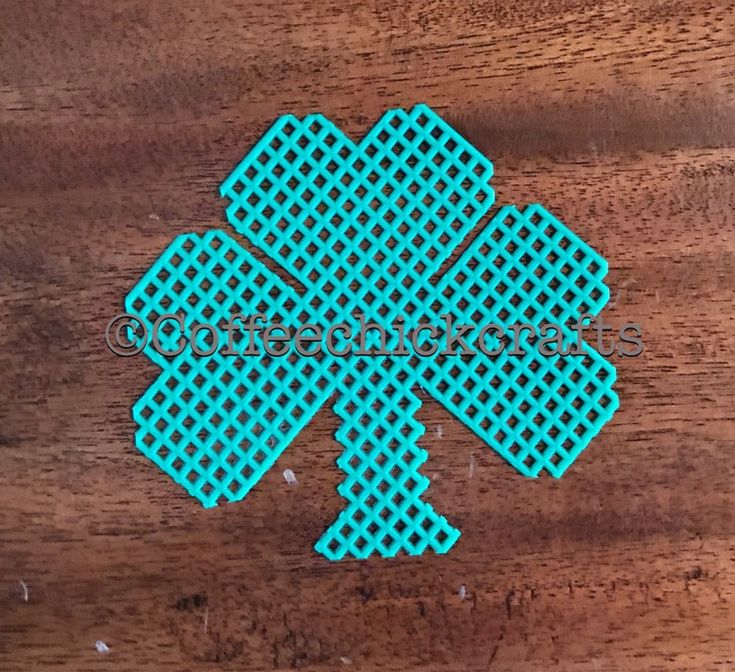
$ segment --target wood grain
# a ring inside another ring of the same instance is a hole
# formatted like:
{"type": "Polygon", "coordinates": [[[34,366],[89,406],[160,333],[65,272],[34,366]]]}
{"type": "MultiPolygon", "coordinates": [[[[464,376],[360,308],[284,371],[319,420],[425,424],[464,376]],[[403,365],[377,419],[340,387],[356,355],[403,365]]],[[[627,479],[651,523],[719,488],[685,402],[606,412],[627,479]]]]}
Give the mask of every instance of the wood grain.
{"type": "Polygon", "coordinates": [[[391,670],[624,671],[735,670],[733,471],[735,464],[735,3],[712,0],[618,2],[581,0],[363,2],[39,1],[5,0],[0,7],[0,656],[2,670],[391,670]],[[638,358],[617,360],[621,410],[562,480],[524,480],[435,402],[427,400],[421,412],[432,484],[427,496],[464,534],[448,556],[328,563],[310,548],[339,509],[336,419],[325,407],[244,503],[204,511],[133,448],[130,407],[156,375],[150,362],[115,358],[104,347],[103,328],[135,281],[177,233],[224,226],[217,185],[278,114],[322,111],[357,138],[388,108],[421,101],[432,105],[495,162],[497,204],[541,201],[608,258],[613,301],[606,311],[609,323],[642,322],[647,350],[638,358]],[[280,474],[293,468],[300,484],[289,488],[280,474]],[[105,656],[94,649],[98,638],[111,647],[105,656]]]}

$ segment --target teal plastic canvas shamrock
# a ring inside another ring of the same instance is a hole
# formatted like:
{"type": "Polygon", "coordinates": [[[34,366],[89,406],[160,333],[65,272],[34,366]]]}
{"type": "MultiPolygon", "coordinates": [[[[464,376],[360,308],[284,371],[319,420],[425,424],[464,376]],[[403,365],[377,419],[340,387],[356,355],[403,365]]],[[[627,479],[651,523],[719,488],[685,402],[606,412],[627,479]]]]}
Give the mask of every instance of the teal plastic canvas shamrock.
{"type": "MultiPolygon", "coordinates": [[[[150,327],[166,312],[182,315],[186,334],[198,323],[218,325],[218,344],[228,343],[231,334],[221,326],[235,315],[266,315],[270,323],[295,328],[303,324],[359,326],[358,318],[386,327],[385,351],[400,349],[397,322],[408,332],[422,324],[447,325],[447,316],[459,323],[511,325],[553,323],[562,326],[564,343],[574,340],[569,326],[585,313],[596,315],[608,300],[606,261],[540,205],[501,208],[453,264],[440,274],[448,258],[493,206],[492,164],[426,105],[407,110],[389,110],[359,143],[354,143],[323,115],[281,117],[221,185],[228,222],[247,240],[281,265],[285,272],[280,278],[223,231],[179,236],[129,294],[125,305],[150,327]]],[[[582,356],[545,356],[521,333],[522,357],[506,349],[498,354],[360,355],[335,356],[321,349],[315,356],[254,354],[195,356],[188,347],[175,357],[164,357],[149,345],[144,349],[162,372],[134,407],[137,447],[206,507],[242,500],[322,405],[331,400],[341,423],[336,436],[345,449],[337,463],[346,476],[337,488],[347,504],[315,546],[328,559],[422,553],[426,548],[445,554],[461,534],[421,498],[429,483],[419,470],[428,457],[420,442],[425,429],[416,419],[423,390],[441,403],[524,476],[535,477],[543,470],[559,478],[616,410],[615,369],[591,348],[582,356]]],[[[252,335],[243,330],[232,345],[238,353],[256,347],[252,335]]],[[[374,328],[364,350],[375,350],[383,336],[374,328]]],[[[163,339],[172,351],[180,334],[174,329],[163,339]]],[[[201,330],[202,347],[214,344],[214,335],[201,330]]]]}

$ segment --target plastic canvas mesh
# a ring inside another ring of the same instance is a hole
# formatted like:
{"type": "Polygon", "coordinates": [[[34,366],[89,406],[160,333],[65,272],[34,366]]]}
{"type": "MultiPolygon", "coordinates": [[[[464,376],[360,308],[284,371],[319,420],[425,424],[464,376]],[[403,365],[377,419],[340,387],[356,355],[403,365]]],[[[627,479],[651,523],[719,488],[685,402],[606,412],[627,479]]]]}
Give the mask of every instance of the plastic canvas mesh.
{"type": "Polygon", "coordinates": [[[269,253],[334,311],[336,317],[349,317],[357,309],[370,318],[389,321],[399,315],[406,316],[423,307],[415,292],[427,285],[426,281],[493,204],[494,194],[489,184],[493,165],[424,104],[407,113],[400,109],[387,112],[358,146],[354,144],[325,117],[314,113],[301,120],[287,114],[278,121],[223,183],[220,192],[231,201],[226,210],[228,221],[253,243],[269,253]]]}
{"type": "MultiPolygon", "coordinates": [[[[444,554],[461,534],[421,498],[429,483],[419,470],[428,455],[417,443],[425,430],[414,416],[422,402],[413,392],[421,385],[526,477],[544,470],[559,478],[617,408],[614,368],[586,345],[584,356],[544,357],[523,332],[520,337],[521,357],[510,353],[451,356],[316,356],[232,356],[221,353],[230,336],[222,326],[234,314],[265,313],[270,322],[295,327],[309,322],[325,327],[344,321],[358,329],[357,314],[386,327],[388,350],[396,347],[395,318],[404,318],[406,330],[426,322],[440,326],[449,314],[457,323],[539,326],[547,322],[563,325],[561,337],[566,345],[576,338],[569,326],[585,313],[596,315],[607,301],[606,261],[539,205],[501,208],[450,269],[431,282],[454,249],[493,205],[492,164],[432,111],[422,104],[410,111],[389,110],[357,145],[321,115],[281,117],[222,184],[228,222],[300,281],[307,290],[302,297],[223,232],[179,236],[128,296],[126,306],[150,327],[162,313],[181,313],[188,334],[196,323],[215,324],[219,348],[209,357],[196,357],[188,347],[178,356],[162,357],[150,345],[144,350],[163,371],[134,407],[137,447],[206,506],[242,499],[321,406],[335,393],[334,409],[342,422],[336,436],[345,449],[337,464],[347,476],[337,489],[348,503],[315,546],[329,559],[421,553],[428,548],[444,554]]],[[[180,337],[177,326],[161,340],[173,351],[180,337]]],[[[214,345],[215,334],[201,331],[201,346],[214,345]]],[[[245,333],[234,349],[250,346],[245,333]]],[[[367,349],[378,342],[374,332],[367,349]]]]}
{"type": "MultiPolygon", "coordinates": [[[[325,401],[334,388],[334,380],[328,363],[299,357],[235,356],[221,354],[229,340],[228,334],[220,328],[217,338],[222,347],[208,357],[196,357],[188,350],[170,360],[157,352],[150,341],[144,351],[163,369],[160,375],[133,407],[133,417],[137,424],[136,446],[205,506],[242,499],[325,401]]],[[[139,315],[150,331],[161,314],[181,313],[187,335],[196,324],[217,324],[235,314],[250,315],[266,310],[275,320],[291,327],[309,319],[309,305],[249,253],[222,232],[213,231],[201,236],[191,234],[178,237],[127,297],[126,309],[139,315]]],[[[174,352],[181,337],[178,327],[161,338],[167,352],[174,352]]],[[[251,343],[245,337],[232,347],[244,352],[251,343]]],[[[208,344],[204,333],[200,346],[208,344]]]]}
{"type": "MultiPolygon", "coordinates": [[[[594,350],[584,347],[585,356],[544,356],[528,337],[528,332],[520,332],[519,357],[510,346],[491,358],[478,351],[477,356],[439,357],[422,360],[423,386],[525,476],[536,476],[543,469],[559,478],[616,410],[619,401],[612,390],[616,370],[594,350]]],[[[512,206],[503,207],[436,286],[437,304],[426,312],[436,321],[440,312],[449,313],[460,323],[496,324],[508,330],[509,325],[529,324],[539,329],[544,324],[567,325],[563,339],[567,347],[576,344],[576,336],[568,326],[586,313],[595,316],[609,299],[609,291],[602,281],[607,272],[607,262],[538,204],[520,212],[512,206]]]]}
{"type": "Polygon", "coordinates": [[[413,417],[421,405],[421,400],[410,391],[416,380],[406,374],[395,361],[387,358],[380,359],[360,359],[347,378],[334,408],[342,423],[336,437],[346,449],[336,463],[348,476],[338,487],[338,491],[349,503],[317,543],[315,549],[333,561],[348,554],[364,559],[374,552],[386,557],[393,557],[400,551],[420,555],[427,547],[444,554],[461,534],[420,498],[430,481],[418,471],[427,458],[427,452],[416,444],[424,432],[424,427],[413,417]]]}

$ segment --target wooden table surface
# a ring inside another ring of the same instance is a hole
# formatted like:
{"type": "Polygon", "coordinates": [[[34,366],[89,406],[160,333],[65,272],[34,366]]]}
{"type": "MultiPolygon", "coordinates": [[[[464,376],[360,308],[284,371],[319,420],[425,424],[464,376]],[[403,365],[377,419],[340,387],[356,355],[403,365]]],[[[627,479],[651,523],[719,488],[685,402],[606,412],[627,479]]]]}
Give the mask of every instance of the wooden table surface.
{"type": "Polygon", "coordinates": [[[0,665],[2,670],[432,670],[584,671],[733,670],[735,395],[735,3],[710,0],[619,2],[615,0],[345,2],[155,0],[66,2],[4,0],[0,9],[0,665]],[[609,259],[612,300],[604,314],[614,326],[630,320],[645,326],[645,353],[616,361],[621,409],[562,479],[525,480],[437,403],[427,400],[420,414],[430,458],[422,470],[433,480],[425,497],[464,533],[449,555],[328,563],[311,546],[341,507],[335,415],[324,407],[245,502],[205,511],[134,449],[130,408],[157,374],[145,358],[121,359],[107,351],[102,334],[107,320],[122,309],[122,298],[176,234],[225,226],[217,186],[279,114],[321,111],[358,139],[386,109],[426,101],[495,162],[497,204],[542,202],[609,259]],[[288,487],[281,472],[292,468],[300,484],[288,487]]]}

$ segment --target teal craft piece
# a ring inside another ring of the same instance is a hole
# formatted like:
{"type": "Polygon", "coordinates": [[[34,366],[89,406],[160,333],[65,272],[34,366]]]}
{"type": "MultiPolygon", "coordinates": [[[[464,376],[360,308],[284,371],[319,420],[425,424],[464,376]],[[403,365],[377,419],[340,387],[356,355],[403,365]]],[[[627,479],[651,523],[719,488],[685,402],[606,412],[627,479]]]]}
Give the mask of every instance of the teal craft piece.
{"type": "MultiPolygon", "coordinates": [[[[387,329],[386,350],[400,346],[395,324],[402,320],[406,333],[424,322],[450,329],[446,323],[560,325],[565,345],[577,341],[571,326],[584,314],[597,315],[609,298],[606,261],[542,206],[502,207],[447,270],[444,263],[493,206],[492,164],[426,105],[418,105],[409,111],[389,110],[360,143],[354,143],[323,115],[281,117],[220,186],[230,225],[298,281],[305,291],[296,291],[223,231],[178,236],[129,294],[125,306],[151,330],[163,313],[181,314],[186,335],[198,324],[215,324],[219,347],[208,357],[195,356],[188,347],[175,356],[161,356],[149,342],[143,350],[161,369],[160,375],[133,407],[137,447],[205,507],[242,500],[313,416],[329,400],[341,423],[336,437],[345,449],[336,463],[346,476],[337,489],[347,504],[314,547],[329,559],[449,551],[461,533],[421,498],[430,483],[420,470],[428,455],[419,444],[425,428],[416,420],[421,390],[436,399],[525,477],[537,477],[543,470],[559,478],[612,416],[618,405],[614,367],[586,345],[582,356],[542,356],[525,331],[520,334],[521,357],[507,348],[498,354],[379,355],[335,357],[323,349],[314,356],[286,355],[240,355],[222,354],[230,336],[223,326],[234,314],[266,314],[269,324],[329,326],[344,322],[359,330],[358,315],[387,329]]],[[[178,326],[167,322],[161,345],[173,353],[180,337],[178,326]]],[[[234,347],[239,353],[251,345],[246,331],[237,332],[234,347]]],[[[214,335],[203,330],[196,341],[203,347],[214,344],[214,335]]],[[[366,350],[379,345],[379,334],[373,329],[366,350]]]]}

